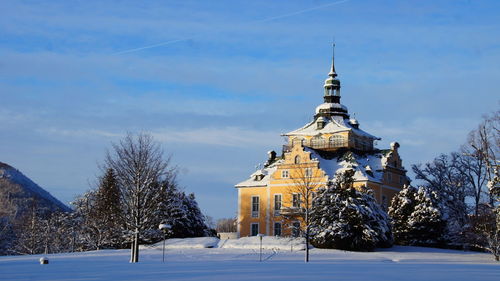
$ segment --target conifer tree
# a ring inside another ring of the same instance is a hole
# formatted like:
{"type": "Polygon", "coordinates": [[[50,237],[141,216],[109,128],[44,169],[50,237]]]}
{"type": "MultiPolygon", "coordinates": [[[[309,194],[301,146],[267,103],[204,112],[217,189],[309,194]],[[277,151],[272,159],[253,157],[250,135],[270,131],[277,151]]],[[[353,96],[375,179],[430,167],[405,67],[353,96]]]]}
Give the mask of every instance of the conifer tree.
{"type": "Polygon", "coordinates": [[[99,226],[102,233],[101,247],[116,247],[120,246],[120,240],[123,230],[123,217],[120,200],[120,192],[116,177],[116,174],[112,168],[108,168],[100,180],[99,187],[95,195],[95,199],[93,211],[94,219],[99,226]]]}
{"type": "Polygon", "coordinates": [[[426,246],[443,246],[445,237],[446,223],[446,217],[441,212],[444,208],[436,191],[432,191],[425,187],[420,187],[416,195],[415,200],[416,201],[415,208],[408,220],[409,232],[409,240],[411,245],[426,246]]]}
{"type": "Polygon", "coordinates": [[[410,217],[415,209],[417,189],[409,185],[405,185],[401,191],[394,196],[391,202],[388,213],[392,220],[394,240],[395,244],[404,245],[409,245],[409,233],[410,231],[408,223],[410,217]]]}
{"type": "Polygon", "coordinates": [[[388,217],[383,210],[375,201],[373,195],[369,192],[360,192],[353,187],[353,171],[349,170],[338,176],[331,186],[319,189],[313,203],[311,215],[311,225],[312,241],[314,246],[322,248],[333,248],[346,250],[363,251],[372,251],[376,247],[390,247],[392,244],[392,236],[391,229],[388,217]]]}

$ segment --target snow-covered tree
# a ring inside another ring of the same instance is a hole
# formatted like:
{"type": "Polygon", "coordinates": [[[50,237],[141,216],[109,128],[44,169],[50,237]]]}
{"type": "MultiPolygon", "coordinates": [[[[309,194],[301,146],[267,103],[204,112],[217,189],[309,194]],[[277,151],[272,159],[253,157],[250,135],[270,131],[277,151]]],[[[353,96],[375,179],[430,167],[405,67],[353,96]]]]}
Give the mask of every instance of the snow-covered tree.
{"type": "Polygon", "coordinates": [[[201,237],[210,235],[207,225],[205,223],[205,218],[201,211],[195,198],[194,192],[184,197],[184,203],[187,209],[187,216],[190,226],[191,224],[190,231],[190,237],[201,237]]]}
{"type": "Polygon", "coordinates": [[[162,181],[169,173],[176,169],[170,166],[170,159],[165,159],[164,154],[158,143],[154,142],[150,135],[142,134],[135,135],[129,134],[117,144],[113,144],[113,151],[108,153],[106,159],[106,166],[112,169],[116,172],[116,177],[120,190],[120,200],[124,218],[124,222],[132,235],[131,252],[131,262],[138,262],[139,258],[139,244],[141,233],[152,230],[152,226],[149,222],[154,221],[155,212],[158,207],[159,196],[161,195],[161,187],[158,183],[162,181]]]}
{"type": "Polygon", "coordinates": [[[398,193],[392,198],[388,213],[392,221],[393,228],[394,242],[400,245],[409,245],[410,241],[409,233],[410,231],[408,223],[409,219],[414,211],[415,210],[417,190],[415,187],[409,185],[405,185],[402,190],[398,193]]]}
{"type": "Polygon", "coordinates": [[[194,194],[186,195],[183,191],[179,190],[175,181],[170,180],[163,182],[162,195],[159,204],[159,213],[157,218],[160,222],[170,224],[172,228],[170,233],[170,237],[182,238],[187,237],[196,237],[207,236],[208,232],[208,228],[205,223],[204,217],[199,208],[194,196],[194,194]]]}
{"type": "Polygon", "coordinates": [[[18,215],[18,207],[15,203],[13,198],[18,191],[19,187],[1,178],[0,179],[0,255],[8,254],[10,249],[12,249],[15,238],[15,222],[18,215]]]}
{"type": "Polygon", "coordinates": [[[376,202],[370,190],[358,191],[353,186],[352,171],[346,171],[345,173],[338,175],[333,183],[329,186],[318,190],[312,205],[311,218],[311,236],[313,245],[322,248],[330,248],[359,251],[371,251],[378,247],[390,247],[393,241],[389,219],[386,213],[376,202]]]}
{"type": "Polygon", "coordinates": [[[45,233],[43,219],[44,215],[38,207],[35,200],[31,200],[28,209],[24,213],[19,219],[16,225],[16,240],[14,248],[14,252],[17,254],[37,254],[45,252],[45,233]]]}
{"type": "Polygon", "coordinates": [[[433,246],[443,246],[447,239],[446,232],[446,226],[447,214],[443,212],[446,210],[437,192],[427,187],[421,187],[417,189],[411,186],[405,186],[400,192],[393,197],[389,210],[389,214],[392,220],[394,237],[397,244],[404,245],[433,246]]]}
{"type": "Polygon", "coordinates": [[[413,165],[412,167],[417,179],[424,181],[424,186],[441,200],[441,207],[440,211],[446,216],[446,227],[445,231],[446,237],[446,243],[450,245],[460,245],[464,244],[463,235],[468,219],[468,211],[465,199],[469,191],[470,186],[466,176],[461,168],[461,156],[457,153],[452,153],[449,155],[441,155],[437,157],[431,162],[421,165],[413,165]]]}
{"type": "Polygon", "coordinates": [[[99,186],[95,194],[93,210],[91,213],[92,218],[97,225],[100,225],[101,239],[98,248],[106,247],[107,248],[112,248],[119,247],[121,243],[121,238],[124,226],[123,219],[123,214],[120,201],[120,192],[116,176],[116,174],[112,168],[108,168],[100,179],[99,186]]]}
{"type": "Polygon", "coordinates": [[[410,245],[429,246],[443,246],[446,236],[446,220],[448,219],[447,214],[443,214],[442,210],[444,209],[442,202],[437,192],[433,191],[426,187],[420,187],[415,197],[415,208],[408,220],[408,228],[409,230],[408,237],[410,245]]]}

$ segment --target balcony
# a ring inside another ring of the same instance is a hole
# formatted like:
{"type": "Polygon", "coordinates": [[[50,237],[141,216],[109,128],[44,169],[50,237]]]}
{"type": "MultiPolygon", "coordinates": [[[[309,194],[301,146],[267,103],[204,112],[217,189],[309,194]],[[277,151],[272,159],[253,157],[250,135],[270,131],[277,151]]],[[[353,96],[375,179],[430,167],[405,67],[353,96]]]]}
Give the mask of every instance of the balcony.
{"type": "Polygon", "coordinates": [[[306,211],[302,208],[296,207],[287,207],[285,208],[281,208],[280,213],[284,216],[292,216],[301,215],[306,211]]]}
{"type": "MultiPolygon", "coordinates": [[[[314,149],[321,150],[334,150],[345,147],[348,147],[348,142],[346,141],[333,141],[335,142],[324,140],[319,140],[313,139],[308,141],[306,140],[302,140],[302,146],[307,147],[314,149]]],[[[292,145],[283,145],[283,152],[290,152],[292,147],[292,145]]]]}

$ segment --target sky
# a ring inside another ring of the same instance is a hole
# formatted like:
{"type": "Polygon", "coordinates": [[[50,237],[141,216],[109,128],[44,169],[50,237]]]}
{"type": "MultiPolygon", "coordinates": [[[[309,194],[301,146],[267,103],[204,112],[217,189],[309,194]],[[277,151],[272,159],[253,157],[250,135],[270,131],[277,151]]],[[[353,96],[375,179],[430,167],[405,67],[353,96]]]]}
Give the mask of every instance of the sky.
{"type": "Polygon", "coordinates": [[[479,124],[483,115],[499,109],[500,47],[500,1],[425,0],[421,1],[316,0],[293,1],[20,1],[0,0],[0,160],[15,167],[66,204],[93,186],[107,150],[127,133],[145,132],[153,135],[179,169],[179,182],[186,192],[194,192],[203,212],[215,218],[235,216],[237,209],[237,192],[234,185],[248,177],[259,163],[266,162],[269,149],[280,152],[285,140],[279,135],[303,126],[312,119],[315,107],[322,102],[323,84],[329,70],[334,39],[336,69],[342,84],[342,102],[358,120],[363,130],[382,138],[377,147],[386,149],[392,141],[399,141],[404,166],[410,171],[412,164],[424,163],[443,153],[457,150],[466,140],[467,134],[479,124]]]}

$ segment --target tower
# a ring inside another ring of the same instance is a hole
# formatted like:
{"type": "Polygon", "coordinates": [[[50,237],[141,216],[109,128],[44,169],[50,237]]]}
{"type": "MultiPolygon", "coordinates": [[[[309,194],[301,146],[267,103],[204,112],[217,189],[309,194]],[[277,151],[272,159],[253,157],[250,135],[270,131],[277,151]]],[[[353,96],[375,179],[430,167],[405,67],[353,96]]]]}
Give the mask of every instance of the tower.
{"type": "Polygon", "coordinates": [[[300,128],[282,135],[288,138],[288,143],[284,145],[281,156],[271,153],[264,166],[252,174],[249,179],[239,183],[235,186],[238,190],[238,232],[240,236],[251,236],[260,233],[268,235],[295,235],[303,225],[304,221],[300,213],[305,202],[310,202],[311,197],[305,197],[299,187],[306,188],[310,191],[328,185],[338,174],[348,169],[354,171],[354,186],[361,189],[366,188],[372,189],[376,199],[384,208],[397,191],[409,182],[398,151],[400,146],[396,143],[389,149],[376,149],[373,141],[381,139],[362,130],[358,121],[350,117],[347,107],[341,104],[341,84],[335,68],[335,58],[333,49],[331,66],[323,86],[323,103],[317,106],[311,122],[300,128]]]}

